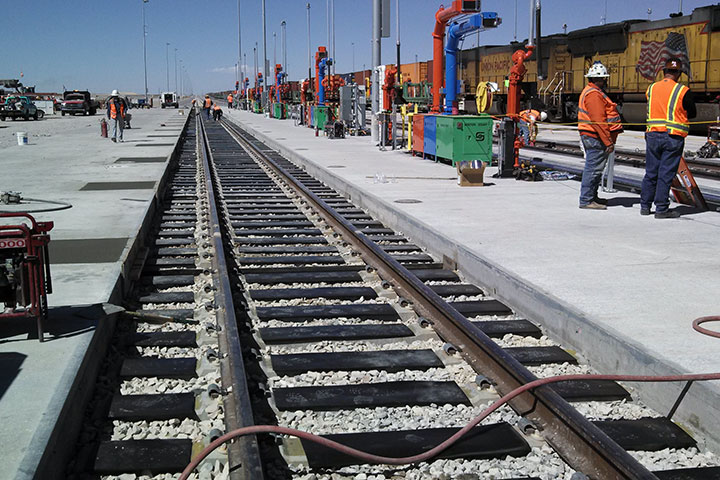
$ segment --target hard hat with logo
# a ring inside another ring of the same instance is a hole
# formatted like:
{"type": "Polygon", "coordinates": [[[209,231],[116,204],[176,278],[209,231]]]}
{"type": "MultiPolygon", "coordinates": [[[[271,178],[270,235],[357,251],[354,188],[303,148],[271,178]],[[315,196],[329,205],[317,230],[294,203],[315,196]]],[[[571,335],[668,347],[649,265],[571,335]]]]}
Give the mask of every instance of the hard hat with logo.
{"type": "Polygon", "coordinates": [[[111,96],[118,96],[119,94],[118,90],[116,89],[114,89],[111,94],[111,96]]]}
{"type": "Polygon", "coordinates": [[[609,77],[608,71],[604,65],[599,61],[595,61],[588,71],[585,77],[588,78],[609,77]]]}
{"type": "Polygon", "coordinates": [[[683,70],[682,61],[678,58],[671,58],[666,61],[663,71],[667,71],[669,70],[673,71],[677,71],[681,72],[683,70]]]}
{"type": "Polygon", "coordinates": [[[543,110],[540,114],[540,120],[542,121],[546,121],[548,117],[547,113],[544,111],[543,110]]]}

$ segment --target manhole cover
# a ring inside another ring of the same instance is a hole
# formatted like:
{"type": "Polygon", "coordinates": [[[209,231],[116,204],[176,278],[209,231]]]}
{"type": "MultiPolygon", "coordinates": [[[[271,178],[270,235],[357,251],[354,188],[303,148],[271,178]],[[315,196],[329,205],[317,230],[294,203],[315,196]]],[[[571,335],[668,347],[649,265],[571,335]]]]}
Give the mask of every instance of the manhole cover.
{"type": "Polygon", "coordinates": [[[395,203],[406,204],[413,204],[422,203],[422,201],[417,199],[399,199],[394,201],[395,203]]]}
{"type": "Polygon", "coordinates": [[[342,168],[346,168],[346,166],[344,165],[330,165],[326,168],[337,169],[342,168]]]}

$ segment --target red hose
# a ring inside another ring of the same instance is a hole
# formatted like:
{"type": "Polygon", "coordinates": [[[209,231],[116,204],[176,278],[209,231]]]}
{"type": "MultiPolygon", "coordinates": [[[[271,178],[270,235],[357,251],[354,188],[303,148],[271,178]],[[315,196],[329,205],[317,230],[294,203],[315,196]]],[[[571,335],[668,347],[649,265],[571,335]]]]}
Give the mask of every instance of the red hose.
{"type": "Polygon", "coordinates": [[[714,331],[701,327],[700,328],[700,324],[708,322],[720,321],[720,316],[708,316],[704,317],[701,317],[693,321],[692,328],[702,334],[717,338],[720,338],[720,332],[714,331]]]}
{"type": "Polygon", "coordinates": [[[430,450],[414,456],[396,458],[377,455],[364,452],[314,434],[290,428],[271,425],[263,425],[240,428],[223,435],[208,445],[183,471],[180,480],[186,480],[200,462],[214,450],[223,444],[237,437],[254,434],[265,433],[273,433],[290,435],[316,443],[362,460],[367,463],[375,463],[397,465],[416,463],[425,461],[437,455],[459,440],[465,434],[487,417],[491,413],[515,397],[531,389],[548,384],[563,381],[594,380],[604,380],[638,382],[668,382],[720,380],[720,373],[710,373],[706,374],[694,374],[659,376],[623,375],[602,375],[586,374],[554,376],[536,380],[523,385],[513,390],[496,401],[464,427],[446,440],[430,450]]]}

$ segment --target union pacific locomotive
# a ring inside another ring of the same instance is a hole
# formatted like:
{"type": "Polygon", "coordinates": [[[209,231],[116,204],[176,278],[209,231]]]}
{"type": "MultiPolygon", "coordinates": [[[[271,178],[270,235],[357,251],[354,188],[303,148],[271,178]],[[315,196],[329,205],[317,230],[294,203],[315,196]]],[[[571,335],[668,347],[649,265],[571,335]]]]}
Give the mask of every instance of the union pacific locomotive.
{"type": "MultiPolygon", "coordinates": [[[[683,57],[687,77],[683,76],[681,82],[686,84],[693,90],[698,108],[698,116],[695,121],[715,121],[720,114],[718,103],[720,99],[720,5],[696,8],[691,14],[653,21],[631,20],[541,37],[541,77],[538,76],[536,53],[525,64],[528,70],[522,85],[524,105],[546,110],[554,121],[575,121],[579,96],[586,82],[584,76],[591,64],[598,59],[610,70],[608,93],[619,105],[625,122],[644,122],[646,109],[645,92],[650,83],[662,75],[661,68],[668,56],[683,57]]],[[[493,99],[491,113],[500,114],[505,112],[507,88],[504,83],[512,65],[511,54],[524,46],[520,42],[501,46],[483,46],[462,51],[460,64],[466,110],[475,113],[474,93],[479,82],[495,82],[500,87],[493,99]]],[[[400,65],[404,82],[409,78],[413,82],[431,82],[432,61],[400,65]]],[[[354,73],[355,81],[359,83],[370,76],[370,71],[354,73]]],[[[707,130],[703,124],[695,130],[707,130]]]]}

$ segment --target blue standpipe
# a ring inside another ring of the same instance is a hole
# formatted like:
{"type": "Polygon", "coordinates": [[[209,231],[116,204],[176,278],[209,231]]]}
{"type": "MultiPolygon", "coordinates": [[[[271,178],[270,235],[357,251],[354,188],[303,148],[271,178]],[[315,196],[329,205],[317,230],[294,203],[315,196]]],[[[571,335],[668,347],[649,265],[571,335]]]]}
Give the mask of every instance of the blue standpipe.
{"type": "Polygon", "coordinates": [[[322,83],[325,76],[325,71],[327,66],[332,65],[332,58],[323,58],[319,64],[319,71],[318,75],[319,81],[318,104],[320,106],[325,106],[325,89],[322,83]]]}
{"type": "Polygon", "coordinates": [[[278,72],[276,76],[276,100],[279,104],[281,101],[281,99],[279,86],[281,85],[283,77],[283,73],[282,72],[278,72]]]}
{"type": "Polygon", "coordinates": [[[486,27],[495,27],[501,22],[496,12],[483,12],[473,15],[459,23],[455,22],[448,28],[447,41],[445,48],[446,61],[445,62],[445,99],[444,114],[457,114],[457,95],[460,87],[457,75],[457,56],[459,44],[463,37],[478,30],[485,30],[486,27]]]}

